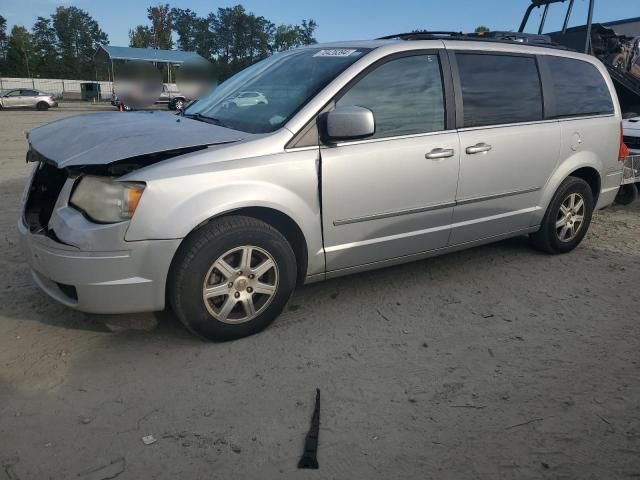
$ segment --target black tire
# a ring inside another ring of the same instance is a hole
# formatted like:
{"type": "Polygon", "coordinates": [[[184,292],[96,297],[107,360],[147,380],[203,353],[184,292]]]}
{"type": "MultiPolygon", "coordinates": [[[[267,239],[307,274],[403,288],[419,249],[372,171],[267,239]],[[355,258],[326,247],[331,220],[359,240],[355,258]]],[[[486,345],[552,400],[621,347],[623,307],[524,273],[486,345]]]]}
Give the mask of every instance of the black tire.
{"type": "Polygon", "coordinates": [[[620,205],[628,205],[632,203],[637,200],[639,195],[638,189],[635,184],[626,184],[621,186],[619,191],[615,199],[615,202],[620,205]]]}
{"type": "Polygon", "coordinates": [[[173,102],[174,110],[181,111],[184,107],[184,103],[185,103],[183,99],[177,99],[173,102]]]}
{"type": "Polygon", "coordinates": [[[167,286],[170,305],[181,322],[193,333],[205,339],[215,341],[226,341],[240,338],[254,334],[266,328],[281,312],[290,298],[296,285],[297,271],[295,256],[290,244],[280,232],[264,222],[250,217],[240,216],[227,216],[213,221],[188,236],[179,249],[172,263],[167,286]],[[269,253],[275,262],[279,278],[272,299],[256,317],[243,323],[225,323],[217,319],[209,312],[203,297],[203,286],[213,264],[223,255],[233,249],[241,246],[252,246],[260,248],[269,253]]]}
{"type": "Polygon", "coordinates": [[[594,207],[594,200],[591,188],[587,182],[582,179],[575,177],[568,177],[559,187],[549,205],[542,222],[540,230],[530,236],[533,246],[542,251],[552,254],[562,254],[567,253],[573,250],[581,243],[585,236],[591,223],[594,207]],[[559,237],[558,229],[556,226],[560,213],[561,205],[573,194],[579,194],[584,201],[584,219],[576,233],[575,237],[567,241],[562,241],[559,237]]]}
{"type": "Polygon", "coordinates": [[[44,111],[48,110],[49,106],[46,102],[39,102],[36,106],[37,110],[42,111],[44,111]]]}

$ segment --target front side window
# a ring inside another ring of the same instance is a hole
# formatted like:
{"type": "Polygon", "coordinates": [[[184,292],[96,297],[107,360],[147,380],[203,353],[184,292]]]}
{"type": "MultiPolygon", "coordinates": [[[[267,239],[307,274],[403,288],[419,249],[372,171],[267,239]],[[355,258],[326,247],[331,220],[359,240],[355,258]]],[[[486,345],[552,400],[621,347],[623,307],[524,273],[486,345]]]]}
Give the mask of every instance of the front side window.
{"type": "Polygon", "coordinates": [[[550,56],[547,60],[549,66],[556,99],[556,115],[561,118],[565,117],[598,114],[608,114],[614,112],[614,107],[608,87],[603,77],[594,65],[580,60],[550,56]]]}
{"type": "Polygon", "coordinates": [[[441,131],[445,129],[445,113],[443,85],[439,59],[437,55],[415,55],[389,61],[378,67],[356,83],[349,91],[336,102],[336,106],[358,106],[370,109],[375,116],[376,132],[372,138],[379,138],[441,131]]]}
{"type": "Polygon", "coordinates": [[[200,98],[185,111],[185,115],[194,117],[233,129],[253,133],[268,133],[280,128],[330,82],[351,65],[370,51],[369,49],[347,48],[304,48],[274,55],[242,71],[221,84],[211,93],[200,98]],[[239,99],[252,97],[255,101],[240,102],[239,99]]]}
{"type": "Polygon", "coordinates": [[[456,56],[461,79],[464,116],[464,127],[475,127],[536,121],[543,120],[543,100],[541,83],[536,61],[534,57],[502,55],[457,53],[456,56]]]}
{"type": "Polygon", "coordinates": [[[9,97],[21,96],[20,90],[13,90],[15,91],[11,91],[5,96],[9,97]]]}

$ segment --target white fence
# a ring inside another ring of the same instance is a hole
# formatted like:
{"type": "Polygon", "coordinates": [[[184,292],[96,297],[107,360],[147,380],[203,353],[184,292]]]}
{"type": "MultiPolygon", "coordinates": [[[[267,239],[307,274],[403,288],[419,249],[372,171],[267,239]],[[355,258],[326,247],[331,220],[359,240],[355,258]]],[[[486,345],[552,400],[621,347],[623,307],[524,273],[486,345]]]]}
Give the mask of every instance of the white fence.
{"type": "Polygon", "coordinates": [[[81,83],[100,83],[101,95],[103,99],[109,99],[113,90],[112,82],[107,81],[77,80],[50,79],[38,78],[14,78],[0,77],[0,90],[4,90],[20,88],[29,88],[60,96],[66,99],[81,99],[81,83]]]}

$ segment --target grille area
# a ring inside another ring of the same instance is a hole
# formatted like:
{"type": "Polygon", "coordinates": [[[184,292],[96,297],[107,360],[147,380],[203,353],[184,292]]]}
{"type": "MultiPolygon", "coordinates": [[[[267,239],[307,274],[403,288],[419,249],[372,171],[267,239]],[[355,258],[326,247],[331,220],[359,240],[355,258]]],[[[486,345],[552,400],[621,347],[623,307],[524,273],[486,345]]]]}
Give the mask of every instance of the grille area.
{"type": "Polygon", "coordinates": [[[31,232],[46,232],[55,205],[59,195],[67,178],[67,174],[65,170],[59,169],[47,163],[40,162],[32,180],[24,210],[24,219],[31,232]]]}

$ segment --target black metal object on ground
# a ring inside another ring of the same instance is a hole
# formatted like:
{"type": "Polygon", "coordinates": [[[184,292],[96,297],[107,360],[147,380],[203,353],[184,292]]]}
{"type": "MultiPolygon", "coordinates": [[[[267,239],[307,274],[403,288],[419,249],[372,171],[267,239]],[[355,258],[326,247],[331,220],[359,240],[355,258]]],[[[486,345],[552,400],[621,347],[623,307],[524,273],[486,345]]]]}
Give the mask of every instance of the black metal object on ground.
{"type": "Polygon", "coordinates": [[[319,430],[320,406],[320,390],[316,388],[316,396],[315,405],[310,428],[305,440],[305,445],[303,454],[298,464],[298,469],[318,469],[319,467],[317,457],[319,430]]]}

